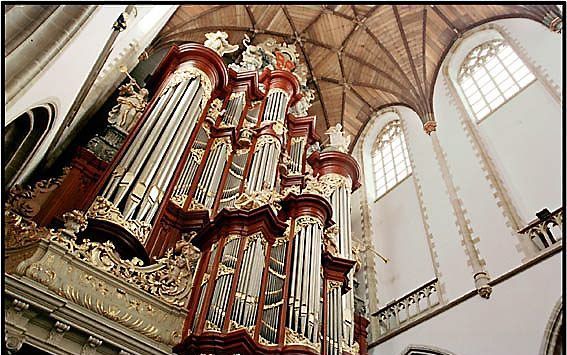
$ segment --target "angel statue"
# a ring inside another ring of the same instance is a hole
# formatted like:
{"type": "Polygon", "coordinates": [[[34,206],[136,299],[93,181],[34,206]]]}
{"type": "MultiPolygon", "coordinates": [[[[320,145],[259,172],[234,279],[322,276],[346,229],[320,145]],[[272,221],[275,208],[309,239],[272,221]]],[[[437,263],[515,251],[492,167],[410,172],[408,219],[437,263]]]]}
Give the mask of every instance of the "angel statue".
{"type": "Polygon", "coordinates": [[[325,134],[330,136],[330,142],[329,147],[333,150],[337,150],[345,153],[348,152],[348,148],[350,144],[351,140],[351,136],[349,135],[345,136],[342,130],[342,125],[338,122],[337,125],[329,128],[325,134]]]}
{"type": "Polygon", "coordinates": [[[221,31],[206,33],[205,36],[208,39],[204,42],[204,46],[214,50],[222,57],[226,53],[231,53],[237,51],[240,47],[237,45],[233,45],[228,43],[228,34],[221,31]]]}
{"type": "Polygon", "coordinates": [[[140,87],[132,77],[128,75],[130,78],[130,82],[120,86],[119,89],[119,96],[117,100],[117,105],[114,106],[109,113],[108,118],[108,122],[112,125],[126,132],[129,132],[133,125],[141,115],[146,106],[149,93],[147,89],[140,87]],[[140,91],[136,92],[135,87],[140,91]]]}

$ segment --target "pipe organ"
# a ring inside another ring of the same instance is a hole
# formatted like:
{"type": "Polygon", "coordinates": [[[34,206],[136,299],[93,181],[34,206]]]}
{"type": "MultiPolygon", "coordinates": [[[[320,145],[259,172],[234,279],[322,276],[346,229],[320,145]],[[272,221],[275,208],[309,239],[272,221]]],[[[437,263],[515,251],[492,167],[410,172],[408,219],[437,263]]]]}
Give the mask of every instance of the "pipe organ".
{"type": "Polygon", "coordinates": [[[354,260],[351,248],[350,193],[360,186],[358,165],[350,155],[329,145],[320,151],[314,116],[296,117],[287,112],[301,97],[301,88],[296,75],[288,70],[239,71],[228,69],[222,59],[215,51],[198,44],[175,46],[167,55],[155,74],[160,83],[151,101],[109,166],[91,197],[90,219],[106,221],[108,240],[128,239],[120,245],[137,245],[130,254],[144,250],[149,260],[163,256],[167,249],[188,238],[200,252],[187,301],[188,316],[183,327],[182,342],[173,349],[178,354],[238,353],[263,354],[358,354],[354,333],[354,313],[352,285],[354,260]]]}

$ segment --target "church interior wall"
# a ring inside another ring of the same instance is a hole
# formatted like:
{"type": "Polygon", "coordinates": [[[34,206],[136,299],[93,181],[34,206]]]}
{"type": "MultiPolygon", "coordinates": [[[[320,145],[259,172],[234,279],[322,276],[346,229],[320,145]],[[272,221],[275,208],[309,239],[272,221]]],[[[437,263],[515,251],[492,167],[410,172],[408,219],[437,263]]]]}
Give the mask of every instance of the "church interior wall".
{"type": "Polygon", "coordinates": [[[494,287],[493,293],[488,301],[476,295],[457,305],[369,349],[369,355],[386,354],[401,355],[408,346],[414,344],[425,345],[446,350],[456,355],[501,354],[529,355],[538,354],[546,337],[545,330],[552,312],[562,293],[561,283],[548,281],[561,278],[561,254],[555,255],[531,267],[494,287]]]}
{"type": "MultiPolygon", "coordinates": [[[[480,260],[490,277],[494,279],[517,267],[534,255],[523,250],[518,238],[527,238],[512,227],[503,212],[474,143],[464,126],[463,119],[472,119],[464,115],[449,87],[450,83],[441,70],[434,89],[433,107],[435,119],[438,124],[436,132],[456,191],[456,196],[449,195],[432,146],[432,138],[424,133],[422,123],[414,111],[405,107],[396,107],[402,120],[413,171],[412,175],[374,202],[370,156],[371,147],[382,123],[370,124],[363,136],[363,155],[363,166],[371,221],[367,221],[375,249],[392,260],[386,265],[376,256],[378,308],[424,284],[426,275],[433,275],[432,265],[436,266],[444,304],[451,301],[474,289],[473,272],[451,201],[456,198],[462,209],[480,260]],[[425,213],[425,220],[419,218],[419,207],[425,213]]],[[[561,107],[542,81],[550,79],[547,73],[561,73],[560,62],[548,59],[540,63],[537,59],[556,57],[557,40],[560,36],[545,30],[540,24],[524,19],[496,20],[493,25],[519,41],[514,46],[520,45],[526,50],[519,54],[523,60],[537,58],[529,64],[540,69],[534,81],[479,123],[473,123],[480,141],[501,178],[512,203],[519,212],[523,226],[536,218],[535,213],[546,207],[552,211],[561,206],[561,107]],[[532,46],[538,36],[547,46],[532,46]]],[[[518,285],[499,284],[489,301],[477,297],[450,311],[454,319],[446,322],[453,325],[458,317],[467,318],[469,314],[486,315],[499,311],[504,319],[511,319],[506,313],[523,306],[530,299],[517,300],[506,306],[503,296],[521,283],[517,278],[518,285]],[[484,301],[490,309],[482,309],[484,301]]],[[[375,353],[398,354],[406,346],[419,338],[411,337],[415,334],[408,330],[408,335],[399,335],[383,344],[396,344],[396,349],[379,344],[375,353]]],[[[472,346],[468,352],[459,352],[456,346],[445,347],[456,353],[485,354],[516,353],[504,350],[474,348],[475,339],[455,339],[455,344],[472,346]]],[[[550,285],[551,298],[540,306],[542,323],[560,294],[558,286],[550,285]]],[[[466,56],[456,50],[444,60],[452,66],[451,59],[466,56]]],[[[526,281],[538,278],[537,272],[522,273],[526,281]]],[[[531,324],[534,332],[542,332],[546,324],[531,324]]],[[[443,347],[444,343],[431,337],[428,344],[443,347]]],[[[530,348],[538,347],[540,340],[531,338],[530,348]]],[[[422,326],[425,343],[429,328],[433,325],[422,326]]],[[[500,335],[496,325],[490,325],[487,330],[500,335]]],[[[439,336],[449,334],[449,329],[439,330],[439,336]]],[[[498,346],[514,342],[502,339],[498,346]]],[[[364,215],[359,208],[353,215],[364,215]]],[[[524,314],[522,319],[532,319],[530,315],[524,314]]],[[[558,259],[552,263],[559,270],[558,259]]],[[[514,321],[506,326],[513,327],[514,321]]]]}
{"type": "Polygon", "coordinates": [[[124,5],[118,6],[106,6],[97,8],[81,29],[60,52],[57,57],[48,64],[41,73],[37,75],[29,89],[7,107],[5,112],[6,124],[32,108],[48,103],[55,107],[56,115],[51,128],[27,166],[20,179],[24,180],[41,161],[72,104],[76,96],[103,47],[108,37],[110,31],[101,31],[101,28],[111,29],[114,22],[124,9],[124,5]]]}

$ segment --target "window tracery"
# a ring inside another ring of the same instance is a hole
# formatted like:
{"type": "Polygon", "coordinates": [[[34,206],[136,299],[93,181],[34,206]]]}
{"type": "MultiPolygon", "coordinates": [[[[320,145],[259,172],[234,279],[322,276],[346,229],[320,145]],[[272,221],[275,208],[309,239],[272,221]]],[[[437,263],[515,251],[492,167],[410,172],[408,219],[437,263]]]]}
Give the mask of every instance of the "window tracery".
{"type": "Polygon", "coordinates": [[[457,77],[457,81],[476,120],[479,121],[502,105],[523,88],[535,80],[534,76],[510,46],[500,39],[496,39],[484,43],[472,49],[463,61],[457,77]]]}
{"type": "Polygon", "coordinates": [[[372,150],[372,161],[375,191],[375,197],[379,198],[395,186],[411,173],[411,168],[405,140],[402,129],[400,120],[394,120],[386,125],[379,133],[375,144],[372,150]]]}

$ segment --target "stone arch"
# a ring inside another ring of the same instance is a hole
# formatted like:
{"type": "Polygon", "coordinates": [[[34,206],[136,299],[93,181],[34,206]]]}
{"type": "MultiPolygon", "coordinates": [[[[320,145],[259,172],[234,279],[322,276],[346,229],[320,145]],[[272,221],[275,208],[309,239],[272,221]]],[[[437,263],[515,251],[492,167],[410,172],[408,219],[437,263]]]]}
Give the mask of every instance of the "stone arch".
{"type": "Polygon", "coordinates": [[[565,328],[562,310],[563,306],[562,298],[560,298],[555,305],[552,311],[546,326],[540,352],[540,355],[563,355],[564,351],[563,344],[564,340],[565,328]]]}
{"type": "Polygon", "coordinates": [[[8,188],[12,185],[20,176],[29,161],[43,141],[52,127],[55,119],[55,107],[50,104],[42,104],[34,107],[28,110],[9,123],[5,128],[4,140],[5,154],[5,163],[4,168],[8,188]]]}

